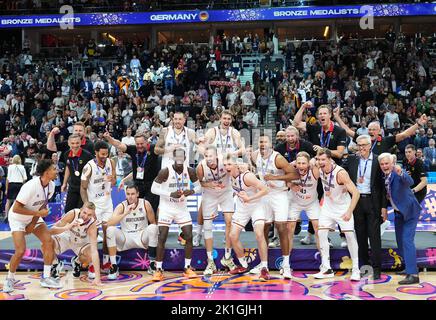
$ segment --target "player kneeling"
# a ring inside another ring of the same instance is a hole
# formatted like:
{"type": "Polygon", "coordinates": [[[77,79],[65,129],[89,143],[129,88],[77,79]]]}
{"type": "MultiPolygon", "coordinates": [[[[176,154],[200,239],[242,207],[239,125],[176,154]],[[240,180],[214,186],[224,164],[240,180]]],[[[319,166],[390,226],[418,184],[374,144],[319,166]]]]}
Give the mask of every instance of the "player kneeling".
{"type": "Polygon", "coordinates": [[[158,239],[158,228],[156,223],[154,211],[149,202],[139,197],[139,191],[137,185],[128,185],[126,188],[126,200],[120,203],[115,209],[114,213],[108,222],[107,235],[107,245],[109,253],[111,265],[108,277],[109,280],[116,280],[119,274],[119,268],[116,261],[116,255],[117,251],[123,251],[135,248],[141,248],[148,249],[148,254],[151,261],[149,271],[150,275],[155,269],[156,250],[158,239]],[[121,229],[115,227],[120,224],[121,229]]]}
{"type": "MultiPolygon", "coordinates": [[[[54,251],[57,256],[71,249],[77,256],[72,259],[73,273],[74,277],[80,277],[80,272],[81,264],[88,265],[90,270],[92,265],[95,271],[88,274],[89,279],[94,279],[93,284],[97,285],[101,285],[100,272],[100,266],[97,242],[98,229],[94,203],[90,202],[86,202],[81,209],[74,209],[65,214],[50,230],[54,244],[54,251]]],[[[61,267],[59,262],[53,265],[51,272],[53,278],[59,278],[61,267]]]]}

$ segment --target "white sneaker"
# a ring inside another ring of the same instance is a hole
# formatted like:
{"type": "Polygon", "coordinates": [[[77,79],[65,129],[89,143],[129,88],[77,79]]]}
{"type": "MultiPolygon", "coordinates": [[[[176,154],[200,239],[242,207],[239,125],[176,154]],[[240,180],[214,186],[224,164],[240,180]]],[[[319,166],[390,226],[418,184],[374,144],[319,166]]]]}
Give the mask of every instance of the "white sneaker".
{"type": "Polygon", "coordinates": [[[334,271],[331,269],[321,268],[321,271],[313,275],[314,278],[316,279],[320,279],[333,278],[334,276],[334,271]]]}
{"type": "Polygon", "coordinates": [[[347,244],[346,240],[343,240],[341,243],[341,248],[347,248],[347,244]]]}
{"type": "Polygon", "coordinates": [[[358,269],[353,269],[352,272],[352,274],[350,278],[351,281],[360,281],[361,279],[360,270],[358,269]]]}
{"type": "Polygon", "coordinates": [[[195,247],[199,247],[202,240],[202,233],[197,233],[199,234],[195,234],[193,238],[193,246],[195,247]]]}
{"type": "Polygon", "coordinates": [[[283,267],[285,268],[281,268],[280,273],[283,277],[285,279],[292,279],[292,269],[289,267],[283,267]]]}
{"type": "Polygon", "coordinates": [[[258,265],[251,269],[249,272],[251,274],[259,275],[261,272],[261,268],[262,270],[261,264],[258,264],[258,265]]]}
{"type": "Polygon", "coordinates": [[[14,279],[6,278],[4,282],[2,292],[7,293],[13,292],[14,290],[14,285],[15,281],[14,279]]]}
{"type": "Polygon", "coordinates": [[[301,239],[300,243],[304,245],[310,245],[314,242],[313,235],[312,235],[309,233],[308,233],[305,238],[301,239]]]}
{"type": "Polygon", "coordinates": [[[269,241],[268,247],[271,248],[275,248],[280,246],[280,242],[278,237],[274,237],[273,240],[272,238],[270,243],[269,241]]]}
{"type": "Polygon", "coordinates": [[[40,283],[41,286],[47,288],[53,288],[58,289],[62,288],[62,286],[59,281],[51,277],[47,277],[49,278],[41,278],[40,283]]]}
{"type": "Polygon", "coordinates": [[[208,260],[208,263],[206,268],[203,273],[206,276],[210,276],[217,272],[217,268],[213,260],[208,260]]]}
{"type": "Polygon", "coordinates": [[[388,227],[390,226],[391,222],[388,220],[384,221],[380,226],[381,234],[382,237],[388,227]]]}

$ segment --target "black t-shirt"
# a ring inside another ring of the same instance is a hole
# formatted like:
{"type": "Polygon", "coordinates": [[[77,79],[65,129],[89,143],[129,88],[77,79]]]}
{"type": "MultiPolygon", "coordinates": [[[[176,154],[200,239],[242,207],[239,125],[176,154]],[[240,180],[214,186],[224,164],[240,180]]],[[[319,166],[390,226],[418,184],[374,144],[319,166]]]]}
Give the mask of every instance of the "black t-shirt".
{"type": "MultiPolygon", "coordinates": [[[[307,131],[308,139],[312,144],[317,145],[322,147],[326,147],[331,150],[336,150],[338,146],[346,146],[346,131],[342,128],[334,124],[330,131],[322,133],[322,129],[321,124],[317,123],[312,125],[308,124],[306,127],[307,131]]],[[[342,163],[341,159],[333,158],[338,165],[342,163]]]]}
{"type": "Polygon", "coordinates": [[[150,148],[146,156],[143,154],[138,154],[136,146],[132,145],[128,145],[127,148],[126,153],[129,154],[132,160],[133,178],[135,184],[140,185],[147,183],[151,184],[158,174],[160,170],[160,162],[159,156],[154,153],[155,145],[150,145],[150,148]],[[143,161],[144,162],[143,166],[144,170],[144,180],[136,179],[137,176],[138,160],[141,165],[143,161]]]}
{"type": "MultiPolygon", "coordinates": [[[[406,158],[404,161],[404,169],[409,172],[414,182],[412,186],[411,185],[411,189],[418,185],[421,181],[421,177],[426,177],[426,171],[423,162],[419,159],[415,159],[415,161],[411,163],[410,164],[406,158]]],[[[427,188],[423,188],[423,189],[416,193],[415,194],[415,195],[419,202],[423,200],[425,197],[427,192],[427,188]]]]}
{"type": "MultiPolygon", "coordinates": [[[[379,136],[376,141],[372,143],[373,148],[372,152],[379,155],[386,152],[391,152],[391,150],[396,144],[396,137],[397,136],[393,135],[391,136],[381,137],[379,136]]],[[[357,133],[354,138],[356,138],[354,140],[355,142],[358,136],[357,133]]]]}
{"type": "MultiPolygon", "coordinates": [[[[81,147],[92,155],[94,155],[94,144],[87,138],[85,138],[85,141],[82,141],[81,147]]],[[[62,154],[66,153],[65,152],[70,150],[68,143],[68,141],[62,141],[64,142],[60,142],[56,143],[57,150],[63,153],[62,154]]]]}
{"type": "Polygon", "coordinates": [[[92,154],[85,149],[81,149],[78,157],[72,157],[72,152],[71,154],[69,149],[67,152],[63,153],[63,156],[66,161],[66,165],[69,169],[70,173],[69,185],[69,189],[73,191],[79,191],[81,182],[81,176],[83,168],[88,162],[94,158],[92,154]],[[80,173],[77,177],[75,173],[77,171],[80,173]]]}
{"type": "Polygon", "coordinates": [[[289,163],[293,162],[296,158],[296,156],[299,152],[304,151],[308,153],[309,153],[310,157],[314,157],[316,154],[314,150],[313,149],[313,144],[310,142],[303,139],[299,139],[299,144],[297,144],[295,149],[293,150],[288,149],[286,143],[282,143],[278,145],[275,147],[275,151],[279,152],[289,163]]]}

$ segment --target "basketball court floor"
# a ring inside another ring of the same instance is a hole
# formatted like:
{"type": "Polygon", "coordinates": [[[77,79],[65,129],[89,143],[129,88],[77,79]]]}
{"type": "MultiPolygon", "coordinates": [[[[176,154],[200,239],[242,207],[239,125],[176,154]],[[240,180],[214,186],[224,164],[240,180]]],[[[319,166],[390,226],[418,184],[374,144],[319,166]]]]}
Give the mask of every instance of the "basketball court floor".
{"type": "MultiPolygon", "coordinates": [[[[87,278],[87,274],[84,270],[80,278],[74,278],[68,266],[62,275],[63,288],[58,290],[40,288],[39,280],[42,271],[30,270],[17,272],[17,281],[16,289],[12,294],[0,293],[0,300],[129,300],[142,299],[177,300],[436,300],[436,269],[420,270],[420,285],[400,286],[397,282],[404,278],[391,271],[383,272],[381,280],[375,281],[365,278],[358,282],[349,281],[350,273],[344,268],[336,271],[335,277],[331,279],[317,280],[310,276],[318,271],[293,271],[293,280],[283,280],[276,270],[271,271],[272,279],[266,282],[259,281],[257,276],[248,274],[232,276],[222,271],[210,277],[202,277],[202,271],[197,271],[198,277],[193,279],[184,279],[182,272],[166,271],[164,281],[156,283],[151,281],[151,276],[144,270],[121,271],[117,280],[109,281],[106,276],[102,277],[103,286],[93,287],[87,278]]],[[[417,249],[434,247],[436,243],[436,236],[431,232],[417,232],[417,249]]],[[[395,247],[394,232],[387,232],[383,237],[383,248],[395,247]]],[[[12,249],[11,239],[4,232],[0,232],[0,249],[12,249]]],[[[249,248],[255,248],[254,235],[246,231],[242,236],[242,243],[249,248]]],[[[183,249],[177,242],[177,232],[170,233],[167,248],[183,249]]],[[[300,239],[306,235],[302,233],[294,238],[294,249],[314,249],[314,246],[301,246],[300,239]]],[[[28,236],[28,248],[39,248],[39,244],[33,236],[28,236]]],[[[216,247],[223,247],[223,234],[216,233],[216,247]]],[[[331,239],[337,248],[341,240],[337,233],[331,233],[331,239]]],[[[2,287],[6,272],[0,272],[0,290],[2,287]]],[[[2,261],[1,270],[7,268],[6,261],[2,261]]],[[[436,268],[436,253],[433,261],[436,268]]],[[[204,250],[203,246],[193,250],[204,250]]]]}

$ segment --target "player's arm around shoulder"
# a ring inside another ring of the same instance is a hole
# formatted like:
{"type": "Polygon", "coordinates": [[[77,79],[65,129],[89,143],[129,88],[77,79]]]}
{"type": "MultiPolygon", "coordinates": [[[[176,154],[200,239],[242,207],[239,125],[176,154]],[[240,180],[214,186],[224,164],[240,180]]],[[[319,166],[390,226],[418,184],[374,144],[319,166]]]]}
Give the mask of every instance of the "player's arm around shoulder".
{"type": "Polygon", "coordinates": [[[285,173],[284,179],[281,180],[287,180],[285,181],[298,179],[301,177],[300,176],[295,166],[288,162],[282,155],[278,154],[276,160],[276,165],[278,169],[282,169],[285,173]]]}
{"type": "Polygon", "coordinates": [[[83,202],[84,203],[88,201],[87,188],[88,190],[89,181],[92,173],[92,169],[89,161],[84,167],[82,171],[81,179],[80,192],[81,197],[83,202]]]}

